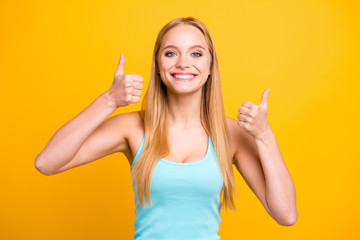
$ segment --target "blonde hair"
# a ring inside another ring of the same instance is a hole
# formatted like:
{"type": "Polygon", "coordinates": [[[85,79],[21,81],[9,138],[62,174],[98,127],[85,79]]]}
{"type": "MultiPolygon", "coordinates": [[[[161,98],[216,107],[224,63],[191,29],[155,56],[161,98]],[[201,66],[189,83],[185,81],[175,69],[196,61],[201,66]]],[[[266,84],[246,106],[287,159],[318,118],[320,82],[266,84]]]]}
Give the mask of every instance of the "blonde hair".
{"type": "Polygon", "coordinates": [[[164,26],[159,33],[154,48],[150,80],[148,88],[143,101],[141,115],[144,121],[145,127],[145,139],[144,148],[142,153],[137,161],[133,166],[131,173],[132,180],[136,182],[136,191],[141,207],[145,208],[145,196],[150,207],[151,206],[150,189],[152,172],[159,159],[169,153],[168,134],[168,116],[167,111],[168,107],[166,86],[163,83],[158,72],[158,52],[165,34],[171,29],[180,25],[191,25],[199,29],[203,34],[207,42],[212,59],[211,64],[211,74],[202,88],[201,113],[201,122],[205,130],[213,141],[223,180],[223,187],[220,194],[220,199],[222,196],[221,207],[227,209],[236,210],[233,197],[236,188],[234,178],[227,123],[224,108],[219,67],[214,43],[209,31],[203,23],[196,19],[191,17],[185,18],[176,18],[164,26]]]}

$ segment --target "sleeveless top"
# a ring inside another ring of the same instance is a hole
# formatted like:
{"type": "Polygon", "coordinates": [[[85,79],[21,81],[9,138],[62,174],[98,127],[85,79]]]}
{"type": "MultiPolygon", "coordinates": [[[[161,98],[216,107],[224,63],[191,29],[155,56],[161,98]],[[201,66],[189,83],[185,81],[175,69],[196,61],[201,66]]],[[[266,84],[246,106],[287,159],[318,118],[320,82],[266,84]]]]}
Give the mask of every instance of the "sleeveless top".
{"type": "MultiPolygon", "coordinates": [[[[223,184],[222,176],[213,144],[209,136],[208,149],[205,157],[197,162],[185,163],[180,163],[171,161],[161,158],[154,168],[151,180],[150,188],[151,208],[146,201],[146,207],[142,208],[137,200],[136,183],[132,183],[135,196],[135,208],[136,220],[134,226],[136,233],[133,235],[136,240],[218,240],[221,238],[217,234],[219,230],[219,225],[221,221],[220,214],[220,195],[223,184]]],[[[144,146],[145,136],[144,136],[132,164],[131,169],[141,154],[144,146]]]]}

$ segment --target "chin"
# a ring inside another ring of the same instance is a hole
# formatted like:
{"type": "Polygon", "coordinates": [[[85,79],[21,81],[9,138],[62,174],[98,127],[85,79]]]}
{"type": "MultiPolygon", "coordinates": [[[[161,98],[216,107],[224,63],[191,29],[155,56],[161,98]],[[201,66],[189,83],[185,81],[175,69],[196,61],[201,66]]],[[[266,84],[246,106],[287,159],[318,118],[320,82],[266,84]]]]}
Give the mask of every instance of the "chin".
{"type": "Polygon", "coordinates": [[[172,79],[167,79],[167,81],[163,81],[163,82],[167,89],[167,91],[177,95],[184,95],[195,94],[200,92],[201,93],[202,88],[206,81],[206,80],[199,86],[200,83],[195,79],[195,81],[180,81],[172,79]]]}
{"type": "Polygon", "coordinates": [[[201,89],[203,88],[192,89],[188,89],[182,88],[183,89],[175,88],[167,88],[167,91],[173,93],[171,94],[180,95],[188,95],[201,93],[201,89]]]}

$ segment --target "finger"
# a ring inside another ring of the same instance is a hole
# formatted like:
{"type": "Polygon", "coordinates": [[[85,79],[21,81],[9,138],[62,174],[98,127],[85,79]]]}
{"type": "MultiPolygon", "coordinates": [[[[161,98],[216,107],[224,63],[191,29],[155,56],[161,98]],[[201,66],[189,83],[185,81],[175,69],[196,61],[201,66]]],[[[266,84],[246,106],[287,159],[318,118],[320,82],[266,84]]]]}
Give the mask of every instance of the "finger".
{"type": "Polygon", "coordinates": [[[141,75],[135,74],[126,74],[126,77],[134,81],[135,82],[143,82],[143,77],[141,75]]]}
{"type": "Polygon", "coordinates": [[[133,89],[132,91],[132,95],[135,96],[139,96],[139,98],[142,94],[142,91],[140,90],[133,89]]]}
{"type": "Polygon", "coordinates": [[[239,114],[238,113],[237,117],[239,121],[247,122],[251,122],[252,120],[252,118],[247,115],[239,114]]]}
{"type": "Polygon", "coordinates": [[[268,104],[268,96],[271,89],[269,88],[267,89],[263,92],[263,93],[260,105],[264,105],[267,106],[268,104]]]}
{"type": "Polygon", "coordinates": [[[238,121],[237,124],[239,126],[245,129],[246,128],[247,128],[246,122],[242,121],[238,121]]]}
{"type": "Polygon", "coordinates": [[[132,85],[133,88],[139,90],[143,89],[143,84],[140,82],[133,82],[132,85]]]}
{"type": "Polygon", "coordinates": [[[236,122],[239,124],[242,125],[246,124],[245,123],[245,122],[240,120],[236,122]]]}
{"type": "Polygon", "coordinates": [[[250,108],[244,107],[243,106],[239,108],[238,111],[240,114],[244,114],[245,115],[250,114],[251,110],[249,109],[250,108]]]}
{"type": "Polygon", "coordinates": [[[239,110],[239,114],[244,115],[244,116],[254,118],[256,115],[256,109],[252,108],[254,109],[250,109],[245,107],[240,107],[239,110]]]}
{"type": "Polygon", "coordinates": [[[141,98],[138,96],[132,96],[132,101],[131,99],[132,103],[135,103],[140,102],[141,98]]]}
{"type": "Polygon", "coordinates": [[[249,108],[247,109],[252,109],[256,108],[256,104],[253,103],[249,101],[244,101],[242,104],[242,106],[249,108]]]}
{"type": "Polygon", "coordinates": [[[125,58],[123,54],[121,54],[120,58],[119,63],[116,70],[115,75],[123,74],[124,70],[125,60],[125,58]]]}

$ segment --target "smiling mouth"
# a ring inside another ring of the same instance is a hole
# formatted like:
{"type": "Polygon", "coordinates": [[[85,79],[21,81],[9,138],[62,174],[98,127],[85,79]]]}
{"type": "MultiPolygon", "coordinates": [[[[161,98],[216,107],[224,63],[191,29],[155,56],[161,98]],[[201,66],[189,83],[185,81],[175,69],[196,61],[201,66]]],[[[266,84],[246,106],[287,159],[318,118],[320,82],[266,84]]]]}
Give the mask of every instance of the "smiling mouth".
{"type": "Polygon", "coordinates": [[[176,80],[192,80],[198,75],[190,74],[171,74],[172,77],[176,80]]]}

